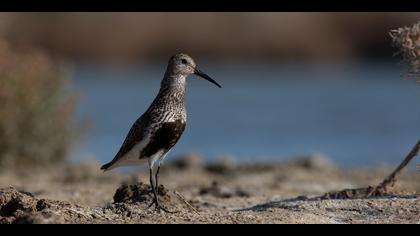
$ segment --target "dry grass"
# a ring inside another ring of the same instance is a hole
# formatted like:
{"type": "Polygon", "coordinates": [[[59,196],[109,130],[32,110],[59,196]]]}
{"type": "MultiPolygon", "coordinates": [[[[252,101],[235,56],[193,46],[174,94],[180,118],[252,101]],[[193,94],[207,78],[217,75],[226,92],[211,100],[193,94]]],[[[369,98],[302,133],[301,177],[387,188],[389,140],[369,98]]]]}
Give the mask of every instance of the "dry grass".
{"type": "Polygon", "coordinates": [[[393,43],[398,49],[398,54],[402,54],[403,58],[408,64],[410,68],[409,72],[407,74],[408,76],[412,76],[420,80],[420,21],[410,27],[404,27],[393,30],[390,33],[393,43]]]}
{"type": "Polygon", "coordinates": [[[13,49],[4,41],[0,41],[0,168],[10,170],[26,170],[31,167],[48,166],[62,162],[66,157],[74,137],[74,127],[72,119],[72,115],[74,108],[74,98],[66,92],[66,79],[63,75],[63,70],[41,51],[32,49],[17,51],[13,49]]]}

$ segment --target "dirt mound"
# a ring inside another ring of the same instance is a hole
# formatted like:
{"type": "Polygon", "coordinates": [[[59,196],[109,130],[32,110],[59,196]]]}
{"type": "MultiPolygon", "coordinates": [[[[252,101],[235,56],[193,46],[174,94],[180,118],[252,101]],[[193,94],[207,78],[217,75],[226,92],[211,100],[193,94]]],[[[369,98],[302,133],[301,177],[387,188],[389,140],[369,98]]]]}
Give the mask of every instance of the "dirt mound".
{"type": "MultiPolygon", "coordinates": [[[[135,203],[140,202],[138,203],[148,202],[150,203],[154,198],[151,186],[140,182],[136,184],[130,185],[124,184],[116,190],[113,198],[115,203],[135,203]]],[[[163,204],[171,202],[171,199],[163,185],[159,185],[158,188],[158,195],[159,199],[163,204]]]]}
{"type": "Polygon", "coordinates": [[[52,206],[61,205],[72,205],[65,202],[54,201],[42,199],[36,199],[32,194],[27,192],[19,191],[11,187],[8,188],[0,189],[0,223],[47,223],[52,221],[57,222],[63,222],[64,220],[58,215],[53,213],[50,209],[54,207],[52,206]]]}
{"type": "MultiPolygon", "coordinates": [[[[113,213],[124,217],[139,218],[145,217],[149,214],[151,214],[155,211],[155,207],[149,207],[153,201],[154,197],[152,189],[150,185],[141,182],[134,184],[124,184],[119,187],[116,191],[113,198],[114,199],[114,203],[108,205],[103,209],[109,210],[113,213]]],[[[165,189],[163,185],[158,185],[158,197],[161,204],[165,207],[172,209],[177,209],[179,205],[179,201],[175,201],[174,196],[171,197],[171,195],[167,189],[165,189]]]]}
{"type": "Polygon", "coordinates": [[[31,193],[17,190],[12,187],[0,189],[0,224],[34,224],[57,223],[89,223],[102,222],[109,217],[100,209],[93,209],[70,203],[71,202],[35,198],[31,193]]]}

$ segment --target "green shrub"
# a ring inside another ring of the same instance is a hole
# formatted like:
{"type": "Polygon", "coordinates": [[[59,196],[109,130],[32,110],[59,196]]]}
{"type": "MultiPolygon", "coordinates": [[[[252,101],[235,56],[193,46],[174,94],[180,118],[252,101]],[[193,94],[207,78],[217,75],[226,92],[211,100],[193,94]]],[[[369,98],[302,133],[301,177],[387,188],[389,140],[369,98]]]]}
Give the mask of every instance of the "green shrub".
{"type": "Polygon", "coordinates": [[[30,168],[46,167],[63,162],[67,156],[76,133],[75,124],[72,119],[74,108],[74,98],[66,89],[66,80],[62,68],[52,61],[46,54],[39,50],[29,49],[17,51],[12,49],[6,42],[0,40],[0,168],[10,170],[26,170],[30,168]]]}

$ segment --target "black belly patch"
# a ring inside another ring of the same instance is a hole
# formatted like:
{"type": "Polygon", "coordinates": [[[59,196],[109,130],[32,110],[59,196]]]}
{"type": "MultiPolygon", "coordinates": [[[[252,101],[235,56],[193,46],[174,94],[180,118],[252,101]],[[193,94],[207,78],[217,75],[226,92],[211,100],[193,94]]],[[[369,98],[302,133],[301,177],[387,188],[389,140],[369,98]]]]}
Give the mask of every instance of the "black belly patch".
{"type": "Polygon", "coordinates": [[[178,120],[174,122],[169,122],[163,123],[161,127],[156,131],[152,135],[151,139],[147,146],[143,149],[140,155],[140,158],[149,157],[161,150],[167,151],[173,147],[177,142],[181,136],[185,128],[185,122],[178,120]]]}

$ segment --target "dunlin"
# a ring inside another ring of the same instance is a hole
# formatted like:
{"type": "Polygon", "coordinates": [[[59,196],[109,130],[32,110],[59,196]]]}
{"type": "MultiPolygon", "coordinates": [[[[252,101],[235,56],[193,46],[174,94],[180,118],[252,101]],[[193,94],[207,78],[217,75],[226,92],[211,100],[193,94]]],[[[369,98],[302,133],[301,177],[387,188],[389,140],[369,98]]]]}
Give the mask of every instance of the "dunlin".
{"type": "Polygon", "coordinates": [[[221,88],[219,84],[207,75],[198,69],[193,59],[185,53],[179,53],[170,58],[164,77],[161,83],[160,91],[146,112],[138,118],[132,126],[122,145],[112,161],[102,166],[101,169],[106,171],[118,167],[123,166],[138,165],[148,161],[150,173],[150,183],[154,196],[154,200],[149,207],[155,204],[155,208],[170,212],[160,204],[157,193],[158,183],[158,177],[161,164],[167,154],[174,146],[178,141],[184,131],[186,124],[185,93],[186,78],[193,73],[213,83],[221,88]]]}

